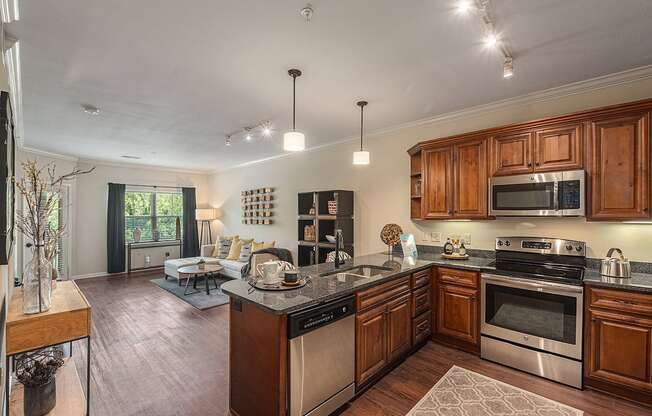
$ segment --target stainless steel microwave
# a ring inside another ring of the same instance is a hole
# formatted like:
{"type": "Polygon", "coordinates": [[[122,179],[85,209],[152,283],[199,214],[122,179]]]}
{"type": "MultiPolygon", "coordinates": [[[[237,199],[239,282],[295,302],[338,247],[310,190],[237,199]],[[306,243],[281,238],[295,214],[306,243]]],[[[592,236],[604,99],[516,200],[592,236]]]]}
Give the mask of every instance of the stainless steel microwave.
{"type": "Polygon", "coordinates": [[[491,216],[515,216],[519,217],[548,216],[558,217],[567,216],[574,216],[578,217],[585,216],[585,172],[581,170],[569,171],[551,172],[509,176],[491,178],[489,186],[489,210],[491,216]]]}

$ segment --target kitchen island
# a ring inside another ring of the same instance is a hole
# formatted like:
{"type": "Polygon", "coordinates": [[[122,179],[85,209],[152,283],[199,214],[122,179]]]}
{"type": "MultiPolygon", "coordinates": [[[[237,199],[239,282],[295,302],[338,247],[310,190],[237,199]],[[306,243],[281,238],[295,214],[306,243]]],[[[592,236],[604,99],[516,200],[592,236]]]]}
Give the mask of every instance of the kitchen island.
{"type": "MultiPolygon", "coordinates": [[[[233,413],[240,416],[257,415],[284,415],[290,413],[290,345],[288,335],[289,315],[350,296],[355,296],[355,357],[350,358],[355,370],[355,391],[362,391],[429,339],[432,325],[430,271],[432,266],[448,267],[475,275],[481,270],[490,269],[493,258],[473,258],[466,260],[445,260],[438,254],[425,253],[416,259],[378,254],[357,257],[339,267],[341,271],[361,266],[384,268],[367,277],[338,274],[332,262],[300,268],[301,275],[310,277],[308,284],[302,288],[279,292],[254,290],[246,281],[236,280],[222,284],[221,290],[230,297],[230,408],[233,413]]],[[[311,380],[313,384],[327,381],[311,380]]]]}

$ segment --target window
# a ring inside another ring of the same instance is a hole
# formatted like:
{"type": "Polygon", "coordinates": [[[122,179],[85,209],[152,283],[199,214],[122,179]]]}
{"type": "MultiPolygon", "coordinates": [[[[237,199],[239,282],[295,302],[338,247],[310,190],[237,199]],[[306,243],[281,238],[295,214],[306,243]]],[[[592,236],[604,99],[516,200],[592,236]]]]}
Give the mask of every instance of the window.
{"type": "Polygon", "coordinates": [[[183,215],[183,208],[182,195],[180,191],[168,189],[162,190],[151,188],[140,187],[136,189],[128,189],[125,193],[125,241],[134,242],[134,231],[138,228],[141,232],[140,241],[154,241],[155,231],[159,232],[159,240],[176,240],[176,223],[178,218],[181,225],[183,215]]]}

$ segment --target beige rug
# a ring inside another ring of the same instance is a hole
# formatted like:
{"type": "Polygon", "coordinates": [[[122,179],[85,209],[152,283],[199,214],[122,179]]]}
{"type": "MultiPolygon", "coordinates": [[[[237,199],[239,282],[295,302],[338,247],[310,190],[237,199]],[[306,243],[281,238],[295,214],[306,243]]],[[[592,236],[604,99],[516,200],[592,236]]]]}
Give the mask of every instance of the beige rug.
{"type": "Polygon", "coordinates": [[[453,366],[420,401],[406,416],[494,416],[499,415],[528,416],[582,416],[584,412],[554,401],[459,367],[453,366]]]}

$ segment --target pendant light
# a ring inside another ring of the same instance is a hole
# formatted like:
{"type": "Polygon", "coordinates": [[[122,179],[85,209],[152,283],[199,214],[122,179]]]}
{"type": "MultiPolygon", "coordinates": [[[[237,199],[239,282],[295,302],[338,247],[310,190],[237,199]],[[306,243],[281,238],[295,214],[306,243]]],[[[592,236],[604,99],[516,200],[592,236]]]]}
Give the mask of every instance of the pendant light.
{"type": "Polygon", "coordinates": [[[296,122],[296,78],[301,76],[302,72],[298,69],[291,69],[287,72],[293,79],[293,118],[292,131],[284,133],[284,150],[293,152],[298,151],[303,151],[305,148],[305,136],[303,133],[296,131],[295,120],[296,122]]]}
{"type": "Polygon", "coordinates": [[[363,151],[363,123],[364,119],[363,117],[364,111],[364,107],[369,103],[366,101],[360,101],[356,103],[360,108],[361,113],[360,132],[360,150],[353,153],[353,165],[370,165],[370,155],[368,151],[363,151]]]}

